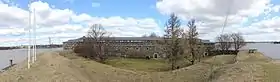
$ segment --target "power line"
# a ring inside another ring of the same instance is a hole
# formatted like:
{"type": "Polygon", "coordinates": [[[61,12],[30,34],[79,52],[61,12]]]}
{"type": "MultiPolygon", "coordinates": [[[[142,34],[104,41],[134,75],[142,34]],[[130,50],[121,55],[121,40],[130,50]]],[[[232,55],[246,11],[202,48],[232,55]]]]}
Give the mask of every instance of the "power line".
{"type": "Polygon", "coordinates": [[[224,29],[227,25],[228,20],[228,16],[229,16],[232,4],[233,0],[229,0],[229,3],[231,3],[227,5],[229,5],[227,8],[227,12],[226,13],[224,22],[222,28],[221,34],[223,34],[224,30],[224,29]]]}
{"type": "MultiPolygon", "coordinates": [[[[224,29],[227,25],[228,19],[228,17],[230,13],[231,8],[233,1],[234,0],[229,0],[227,10],[225,17],[225,19],[223,23],[221,34],[223,34],[224,30],[224,29]]],[[[213,69],[213,65],[211,63],[210,74],[210,78],[212,78],[213,69]]],[[[216,56],[213,57],[213,62],[217,61],[216,60],[216,56]]]]}

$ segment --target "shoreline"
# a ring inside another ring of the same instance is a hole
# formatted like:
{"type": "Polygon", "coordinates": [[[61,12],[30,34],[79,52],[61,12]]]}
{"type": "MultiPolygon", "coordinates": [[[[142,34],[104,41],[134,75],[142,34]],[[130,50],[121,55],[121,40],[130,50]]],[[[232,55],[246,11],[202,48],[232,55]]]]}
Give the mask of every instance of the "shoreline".
{"type": "MultiPolygon", "coordinates": [[[[1,52],[0,57],[1,57],[0,60],[0,71],[2,71],[2,69],[9,67],[11,65],[9,60],[11,59],[13,60],[13,64],[18,64],[22,62],[26,61],[27,64],[27,62],[28,50],[26,49],[20,48],[22,49],[18,49],[4,50],[0,50],[0,54],[1,52]]],[[[60,48],[53,48],[49,49],[45,48],[39,48],[35,51],[37,52],[37,56],[42,54],[43,53],[48,52],[59,51],[62,49],[60,48]]]]}
{"type": "Polygon", "coordinates": [[[6,68],[1,69],[1,71],[5,71],[8,70],[14,66],[18,64],[13,64],[11,65],[4,67],[6,68]]]}
{"type": "MultiPolygon", "coordinates": [[[[11,66],[10,64],[5,66],[4,67],[0,69],[0,74],[4,72],[8,71],[12,69],[17,69],[18,67],[23,68],[21,67],[26,67],[27,69],[27,59],[29,58],[25,57],[20,61],[16,62],[17,61],[13,61],[13,63],[11,66]]],[[[50,51],[46,51],[37,53],[37,62],[39,57],[40,56],[47,53],[55,52],[57,51],[48,50],[50,51]]],[[[30,65],[32,65],[32,60],[30,61],[30,65]]],[[[32,58],[32,56],[30,57],[32,58]]]]}

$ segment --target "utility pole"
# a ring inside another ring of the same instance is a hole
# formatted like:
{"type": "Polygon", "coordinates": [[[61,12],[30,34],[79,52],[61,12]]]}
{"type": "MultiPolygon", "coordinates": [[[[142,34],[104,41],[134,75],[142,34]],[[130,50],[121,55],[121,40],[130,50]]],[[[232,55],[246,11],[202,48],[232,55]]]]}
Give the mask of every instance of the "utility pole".
{"type": "Polygon", "coordinates": [[[32,58],[32,63],[34,63],[36,59],[35,60],[36,54],[36,43],[35,45],[36,37],[36,33],[35,35],[36,31],[35,33],[36,26],[35,28],[36,24],[35,20],[36,22],[35,15],[35,7],[33,10],[33,30],[32,28],[33,32],[32,30],[33,34],[33,42],[32,40],[33,44],[33,48],[32,46],[33,51],[32,55],[33,53],[32,58]]]}
{"type": "MultiPolygon", "coordinates": [[[[31,50],[30,52],[31,42],[31,10],[29,9],[29,15],[28,22],[29,20],[28,24],[29,23],[28,33],[29,31],[28,36],[29,34],[28,47],[28,53],[27,64],[28,66],[27,67],[29,70],[30,66],[30,58],[31,50]]],[[[29,7],[30,9],[31,4],[30,6],[31,0],[29,0],[29,7]]]]}
{"type": "Polygon", "coordinates": [[[52,44],[51,40],[51,37],[49,37],[49,44],[50,48],[52,44]]]}
{"type": "Polygon", "coordinates": [[[34,46],[35,50],[35,53],[34,51],[35,56],[34,54],[35,62],[37,59],[37,43],[36,42],[37,38],[36,35],[37,37],[36,33],[36,29],[37,25],[36,20],[36,16],[35,12],[36,12],[34,7],[34,33],[35,37],[34,35],[35,39],[34,41],[35,47],[34,46]]]}

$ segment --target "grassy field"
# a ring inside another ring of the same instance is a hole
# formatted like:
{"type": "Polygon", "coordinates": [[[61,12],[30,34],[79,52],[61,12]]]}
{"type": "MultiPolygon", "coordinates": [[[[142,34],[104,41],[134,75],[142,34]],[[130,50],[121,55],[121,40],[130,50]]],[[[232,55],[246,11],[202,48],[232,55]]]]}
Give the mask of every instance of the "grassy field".
{"type": "Polygon", "coordinates": [[[213,82],[231,82],[229,81],[238,82],[279,82],[273,77],[277,77],[276,71],[277,67],[276,65],[272,65],[271,58],[269,58],[258,52],[256,53],[248,54],[248,52],[244,51],[240,51],[236,57],[236,63],[223,66],[215,70],[214,74],[213,82]],[[270,67],[268,66],[269,64],[270,66],[270,67]],[[275,79],[272,79],[273,78],[275,79]]]}
{"type": "Polygon", "coordinates": [[[268,64],[262,64],[263,70],[264,68],[265,76],[264,81],[267,82],[280,82],[280,77],[279,79],[280,73],[280,64],[272,64],[266,63],[268,64]]]}
{"type": "Polygon", "coordinates": [[[231,64],[235,63],[236,59],[235,61],[236,55],[220,55],[218,56],[214,56],[210,58],[205,59],[203,62],[206,63],[216,65],[218,65],[231,64]]]}
{"type": "Polygon", "coordinates": [[[211,57],[203,59],[202,62],[186,67],[170,71],[165,71],[157,72],[163,68],[168,68],[169,66],[165,61],[161,60],[152,60],[113,58],[105,62],[108,64],[103,64],[87,59],[76,56],[73,52],[56,52],[46,53],[38,57],[38,61],[32,65],[31,69],[26,69],[26,63],[20,64],[0,74],[0,82],[279,82],[279,77],[280,61],[270,61],[271,59],[267,58],[259,53],[251,54],[241,53],[236,56],[234,55],[219,55],[215,57],[211,57]]]}
{"type": "Polygon", "coordinates": [[[167,61],[161,60],[156,60],[152,59],[148,60],[144,59],[138,59],[122,58],[112,58],[110,59],[106,61],[105,60],[105,64],[112,65],[114,67],[125,69],[136,71],[157,71],[166,70],[170,67],[169,66],[166,62],[167,61]]]}
{"type": "MultiPolygon", "coordinates": [[[[142,78],[134,78],[130,77],[130,79],[138,79],[142,80],[140,82],[191,82],[203,82],[211,80],[210,78],[209,80],[209,75],[212,73],[208,70],[211,68],[211,64],[214,64],[220,66],[226,64],[232,63],[235,57],[235,55],[221,55],[216,57],[212,57],[204,58],[201,62],[191,66],[171,71],[163,71],[159,69],[163,69],[170,68],[170,66],[167,62],[163,60],[158,59],[160,60],[150,59],[152,60],[140,59],[120,58],[110,58],[110,59],[106,61],[106,65],[94,62],[94,61],[87,60],[87,63],[83,63],[86,61],[81,61],[80,58],[73,55],[67,55],[73,53],[64,53],[64,56],[62,53],[61,55],[77,62],[81,62],[78,64],[81,64],[83,68],[89,71],[90,70],[98,68],[105,68],[102,66],[110,66],[107,68],[114,69],[118,69],[120,68],[122,70],[129,71],[135,76],[140,77],[142,78]],[[215,60],[212,59],[215,58],[215,60]]],[[[187,64],[190,63],[185,60],[183,60],[179,63],[182,64],[187,64]]],[[[109,70],[107,74],[112,74],[109,70]]],[[[104,69],[102,70],[98,70],[101,71],[108,71],[104,69]]],[[[120,81],[122,81],[127,82],[123,80],[120,81]]],[[[117,75],[120,76],[122,75],[117,75]]]]}
{"type": "MultiPolygon", "coordinates": [[[[140,59],[124,58],[111,58],[109,59],[104,63],[110,65],[114,67],[125,69],[136,71],[141,71],[152,72],[167,71],[171,69],[170,64],[166,61],[162,59],[148,59],[150,60],[144,59],[140,59]]],[[[181,67],[185,67],[191,64],[186,60],[183,60],[183,59],[178,62],[181,64],[177,64],[181,67]]]]}

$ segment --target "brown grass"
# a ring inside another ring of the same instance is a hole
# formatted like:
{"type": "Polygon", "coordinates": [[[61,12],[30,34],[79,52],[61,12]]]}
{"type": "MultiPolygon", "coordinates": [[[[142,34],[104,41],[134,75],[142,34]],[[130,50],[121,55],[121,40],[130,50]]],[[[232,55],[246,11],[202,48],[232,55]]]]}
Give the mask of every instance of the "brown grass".
{"type": "Polygon", "coordinates": [[[236,58],[236,63],[223,66],[220,68],[216,69],[214,73],[215,77],[212,81],[215,82],[276,82],[280,81],[279,78],[275,78],[279,76],[279,73],[277,72],[279,68],[277,65],[273,65],[272,60],[272,59],[263,55],[262,53],[258,52],[250,54],[247,53],[249,52],[243,51],[239,53],[236,58]]]}
{"type": "Polygon", "coordinates": [[[38,57],[38,61],[36,63],[32,64],[32,68],[26,70],[26,63],[24,62],[1,74],[0,75],[0,82],[210,82],[208,81],[217,82],[275,82],[279,81],[278,77],[280,64],[270,62],[271,59],[263,58],[266,57],[259,53],[256,53],[257,55],[250,54],[249,56],[245,53],[241,53],[236,56],[237,63],[234,63],[235,59],[235,55],[224,55],[216,56],[214,62],[213,57],[205,60],[204,61],[191,66],[171,71],[163,72],[147,72],[135,70],[129,70],[113,67],[109,65],[103,64],[76,56],[71,52],[67,52],[56,52],[46,53],[38,57]],[[215,65],[214,66],[213,72],[210,71],[211,65],[215,65]],[[213,78],[209,78],[211,73],[214,75],[213,78]]]}
{"type": "Polygon", "coordinates": [[[33,64],[31,68],[30,69],[26,69],[26,63],[24,66],[20,66],[24,68],[15,67],[5,72],[0,75],[0,82],[53,82],[109,82],[120,81],[129,82],[133,82],[140,78],[140,74],[136,73],[132,71],[124,70],[116,68],[106,65],[80,58],[76,58],[71,60],[62,56],[58,55],[58,53],[45,53],[47,54],[40,55],[37,62],[33,64]]]}

